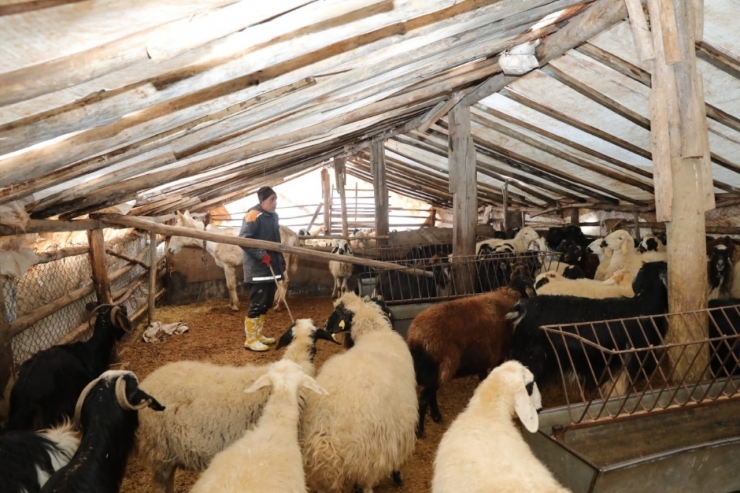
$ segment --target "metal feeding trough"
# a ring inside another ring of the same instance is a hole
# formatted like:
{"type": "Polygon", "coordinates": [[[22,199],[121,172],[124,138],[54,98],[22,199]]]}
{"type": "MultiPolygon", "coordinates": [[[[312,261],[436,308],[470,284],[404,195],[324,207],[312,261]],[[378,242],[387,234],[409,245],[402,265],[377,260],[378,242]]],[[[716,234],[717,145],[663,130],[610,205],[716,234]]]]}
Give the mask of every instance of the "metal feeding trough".
{"type": "MultiPolygon", "coordinates": [[[[587,390],[579,382],[569,383],[562,364],[561,375],[567,405],[544,410],[539,415],[539,432],[523,434],[535,454],[555,475],[560,482],[574,492],[740,492],[740,474],[736,468],[740,463],[740,340],[737,332],[740,313],[737,306],[716,309],[616,321],[620,323],[639,323],[642,329],[686,323],[695,328],[710,328],[703,338],[697,337],[689,342],[669,342],[643,349],[610,350],[599,346],[600,354],[594,354],[594,344],[589,345],[590,365],[596,357],[612,362],[619,359],[623,365],[637,356],[642,363],[650,362],[626,378],[627,392],[620,395],[613,384],[587,390]]],[[[588,340],[585,336],[595,325],[608,322],[596,322],[592,324],[543,327],[551,341],[564,337],[582,341],[584,345],[571,344],[569,357],[584,355],[588,340]]],[[[620,371],[600,381],[625,377],[626,371],[620,371]]]]}
{"type": "MultiPolygon", "coordinates": [[[[740,464],[740,399],[724,399],[701,405],[671,409],[620,419],[571,425],[570,414],[580,406],[565,406],[542,411],[539,416],[540,424],[538,434],[524,433],[524,437],[537,457],[552,471],[560,482],[575,493],[588,492],[730,492],[740,490],[740,475],[735,468],[740,464]]],[[[642,399],[654,399],[656,395],[643,395],[642,399]]]]}

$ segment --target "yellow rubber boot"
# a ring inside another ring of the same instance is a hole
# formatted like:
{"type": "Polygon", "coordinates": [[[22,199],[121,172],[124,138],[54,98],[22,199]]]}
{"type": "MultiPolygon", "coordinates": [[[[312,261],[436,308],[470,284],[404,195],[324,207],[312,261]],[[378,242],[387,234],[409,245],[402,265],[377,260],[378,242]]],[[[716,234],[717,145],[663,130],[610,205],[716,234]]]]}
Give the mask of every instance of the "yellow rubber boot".
{"type": "Polygon", "coordinates": [[[259,318],[251,318],[245,317],[245,329],[246,339],[244,344],[244,348],[259,352],[267,351],[269,348],[259,340],[258,330],[259,318]]]}
{"type": "Polygon", "coordinates": [[[266,315],[259,315],[257,326],[257,331],[259,342],[266,344],[271,344],[275,343],[275,339],[270,337],[263,336],[262,333],[264,326],[266,315]]]}

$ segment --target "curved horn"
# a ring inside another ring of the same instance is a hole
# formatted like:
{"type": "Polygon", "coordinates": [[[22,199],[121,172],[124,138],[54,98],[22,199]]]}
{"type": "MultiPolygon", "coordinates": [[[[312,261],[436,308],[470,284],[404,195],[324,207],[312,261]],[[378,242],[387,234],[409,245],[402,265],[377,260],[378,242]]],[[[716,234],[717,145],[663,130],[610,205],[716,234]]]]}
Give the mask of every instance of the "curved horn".
{"type": "Polygon", "coordinates": [[[115,321],[116,314],[120,311],[120,307],[114,305],[110,312],[109,317],[110,322],[114,325],[116,325],[116,319],[115,321]]]}
{"type": "Polygon", "coordinates": [[[139,410],[149,406],[153,401],[150,399],[146,399],[136,405],[131,404],[128,400],[125,390],[125,379],[122,375],[116,380],[115,390],[115,394],[118,402],[121,407],[126,410],[138,411],[139,410]]]}
{"type": "Polygon", "coordinates": [[[82,391],[79,397],[75,406],[73,421],[73,425],[75,429],[80,430],[80,416],[82,407],[87,396],[94,386],[100,381],[100,376],[89,383],[82,391]]]}

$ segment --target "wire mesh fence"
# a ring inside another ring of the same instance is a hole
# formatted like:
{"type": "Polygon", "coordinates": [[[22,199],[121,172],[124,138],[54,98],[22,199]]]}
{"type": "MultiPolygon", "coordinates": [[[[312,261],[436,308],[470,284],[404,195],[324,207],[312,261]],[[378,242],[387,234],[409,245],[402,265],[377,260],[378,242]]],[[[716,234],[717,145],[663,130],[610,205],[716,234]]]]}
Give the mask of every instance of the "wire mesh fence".
{"type": "MultiPolygon", "coordinates": [[[[6,278],[1,289],[8,316],[9,323],[73,292],[88,289],[89,293],[48,315],[14,337],[11,342],[14,362],[16,367],[39,351],[47,348],[85,322],[89,315],[86,305],[97,300],[92,284],[92,273],[88,254],[82,254],[34,265],[21,278],[6,278]]],[[[112,241],[110,249],[133,258],[138,256],[148,262],[148,253],[142,257],[142,251],[148,252],[148,241],[146,236],[128,236],[124,241],[112,241]]],[[[141,266],[137,265],[112,282],[111,289],[113,293],[128,294],[127,289],[135,279],[148,271],[141,266]]],[[[148,285],[144,282],[134,289],[123,305],[130,316],[147,302],[148,285]]],[[[107,255],[106,259],[109,273],[127,265],[127,261],[112,255],[107,255]]],[[[158,246],[158,258],[164,257],[164,244],[158,246]]]]}
{"type": "Polygon", "coordinates": [[[740,398],[740,305],[735,304],[738,300],[711,303],[716,306],[706,310],[568,325],[541,326],[547,337],[558,365],[570,419],[573,424],[618,418],[704,404],[719,400],[740,398]]]}
{"type": "Polygon", "coordinates": [[[373,286],[375,295],[380,295],[389,304],[441,301],[488,292],[510,284],[516,276],[527,278],[531,281],[541,272],[558,268],[562,263],[562,254],[557,252],[527,252],[518,254],[493,254],[482,256],[456,256],[450,261],[448,257],[435,254],[424,257],[390,261],[397,264],[416,269],[417,272],[371,269],[360,276],[360,285],[373,286]]]}

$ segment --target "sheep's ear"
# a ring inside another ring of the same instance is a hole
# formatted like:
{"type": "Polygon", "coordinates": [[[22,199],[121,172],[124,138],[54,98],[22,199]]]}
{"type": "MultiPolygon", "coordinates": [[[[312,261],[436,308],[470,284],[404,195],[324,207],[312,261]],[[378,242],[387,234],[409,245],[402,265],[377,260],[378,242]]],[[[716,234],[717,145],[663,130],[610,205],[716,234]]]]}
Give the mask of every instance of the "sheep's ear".
{"type": "Polygon", "coordinates": [[[514,394],[514,407],[517,415],[525,427],[529,432],[534,433],[538,430],[538,417],[537,410],[535,406],[538,405],[536,401],[541,401],[540,393],[535,383],[533,386],[533,392],[531,398],[527,391],[523,381],[520,389],[514,394]]]}
{"type": "Polygon", "coordinates": [[[268,374],[264,374],[255,381],[249,388],[245,389],[244,393],[253,393],[265,387],[272,385],[271,376],[268,374]]]}
{"type": "Polygon", "coordinates": [[[329,395],[329,392],[320,385],[312,378],[306,375],[302,382],[302,386],[306,388],[311,390],[320,395],[329,395]]]}

